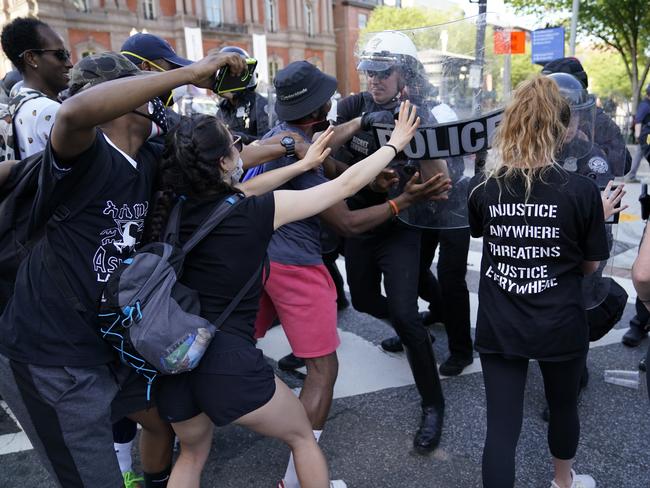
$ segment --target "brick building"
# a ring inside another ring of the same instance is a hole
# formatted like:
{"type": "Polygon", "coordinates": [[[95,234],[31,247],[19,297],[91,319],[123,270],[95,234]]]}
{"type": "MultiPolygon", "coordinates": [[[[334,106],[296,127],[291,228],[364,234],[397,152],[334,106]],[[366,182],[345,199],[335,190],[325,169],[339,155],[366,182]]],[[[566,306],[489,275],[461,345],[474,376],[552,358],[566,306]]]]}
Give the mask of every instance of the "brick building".
{"type": "Polygon", "coordinates": [[[338,90],[343,96],[360,92],[362,88],[356,69],[358,63],[356,49],[360,30],[364,29],[372,11],[375,7],[382,4],[383,0],[337,0],[334,5],[334,19],[337,49],[336,58],[337,67],[336,74],[339,83],[338,90]]]}
{"type": "MultiPolygon", "coordinates": [[[[124,41],[132,32],[145,30],[164,38],[182,55],[186,55],[185,27],[200,27],[203,52],[227,45],[238,45],[253,53],[252,34],[265,34],[269,74],[272,79],[275,72],[295,60],[307,59],[329,74],[336,75],[336,44],[332,0],[2,0],[1,25],[19,16],[35,16],[51,25],[60,34],[71,51],[74,62],[86,55],[107,50],[118,51],[124,41]]],[[[0,73],[4,74],[10,67],[8,59],[1,57],[0,73]]]]}

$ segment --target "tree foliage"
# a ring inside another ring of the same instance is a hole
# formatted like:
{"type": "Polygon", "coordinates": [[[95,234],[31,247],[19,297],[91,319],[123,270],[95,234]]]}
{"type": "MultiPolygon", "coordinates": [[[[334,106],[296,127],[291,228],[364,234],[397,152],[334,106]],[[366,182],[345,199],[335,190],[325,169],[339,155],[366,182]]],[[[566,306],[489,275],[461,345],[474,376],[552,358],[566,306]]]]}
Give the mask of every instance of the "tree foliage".
{"type": "MultiPolygon", "coordinates": [[[[637,106],[641,91],[650,70],[650,7],[647,0],[581,0],[579,14],[578,29],[583,38],[596,37],[601,43],[619,54],[629,81],[632,94],[633,110],[637,106]]],[[[565,19],[571,16],[572,0],[505,0],[520,13],[536,15],[540,18],[547,16],[549,11],[563,13],[565,19]]]]}

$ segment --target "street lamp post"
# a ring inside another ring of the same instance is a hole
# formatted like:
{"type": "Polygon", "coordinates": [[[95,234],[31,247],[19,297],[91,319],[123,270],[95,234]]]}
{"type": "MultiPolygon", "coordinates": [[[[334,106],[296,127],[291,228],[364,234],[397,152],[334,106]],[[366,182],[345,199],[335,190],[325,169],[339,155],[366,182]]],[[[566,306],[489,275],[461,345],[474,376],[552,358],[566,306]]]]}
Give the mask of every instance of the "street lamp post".
{"type": "MultiPolygon", "coordinates": [[[[473,111],[475,115],[479,115],[481,111],[483,74],[485,53],[486,11],[487,13],[487,0],[470,0],[470,3],[478,3],[478,19],[475,48],[475,62],[480,68],[479,86],[474,89],[473,98],[473,111]]],[[[487,155],[487,150],[483,150],[476,154],[475,159],[475,173],[482,172],[485,166],[487,155]]]]}

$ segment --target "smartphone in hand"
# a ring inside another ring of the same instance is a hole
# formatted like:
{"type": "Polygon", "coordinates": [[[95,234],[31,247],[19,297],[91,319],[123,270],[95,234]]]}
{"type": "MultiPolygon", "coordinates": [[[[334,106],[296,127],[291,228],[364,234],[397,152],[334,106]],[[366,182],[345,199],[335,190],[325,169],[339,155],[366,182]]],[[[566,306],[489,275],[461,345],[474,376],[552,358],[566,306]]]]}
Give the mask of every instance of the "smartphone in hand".
{"type": "Polygon", "coordinates": [[[257,60],[248,57],[246,60],[247,69],[240,75],[236,75],[230,71],[230,66],[225,66],[220,69],[215,78],[215,82],[213,86],[213,91],[219,95],[227,93],[242,91],[248,87],[254,75],[257,64],[257,60]]]}

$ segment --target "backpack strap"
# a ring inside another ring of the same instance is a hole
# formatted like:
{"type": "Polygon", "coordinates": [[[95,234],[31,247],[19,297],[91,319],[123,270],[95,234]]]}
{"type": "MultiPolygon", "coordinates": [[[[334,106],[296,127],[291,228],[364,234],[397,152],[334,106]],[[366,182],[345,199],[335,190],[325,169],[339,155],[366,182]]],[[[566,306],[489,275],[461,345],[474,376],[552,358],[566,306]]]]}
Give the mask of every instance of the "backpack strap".
{"type": "Polygon", "coordinates": [[[8,104],[8,111],[11,117],[12,130],[14,142],[13,146],[15,159],[19,160],[22,159],[19,148],[17,132],[17,127],[15,123],[16,116],[24,104],[29,101],[46,96],[38,90],[29,90],[23,93],[19,93],[10,100],[8,104]]]}
{"type": "Polygon", "coordinates": [[[238,193],[230,196],[221,201],[217,206],[203,222],[201,223],[182,248],[183,253],[186,255],[218,225],[222,222],[225,217],[244,199],[243,195],[238,193]]]}
{"type": "Polygon", "coordinates": [[[264,275],[268,279],[270,271],[270,264],[268,256],[266,254],[264,260],[255,272],[232,300],[225,310],[224,310],[213,324],[218,329],[220,328],[253,285],[264,275]]]}
{"type": "Polygon", "coordinates": [[[176,245],[179,243],[179,238],[182,209],[185,200],[185,196],[180,196],[170,213],[164,233],[161,237],[161,241],[169,244],[176,245]]]}

